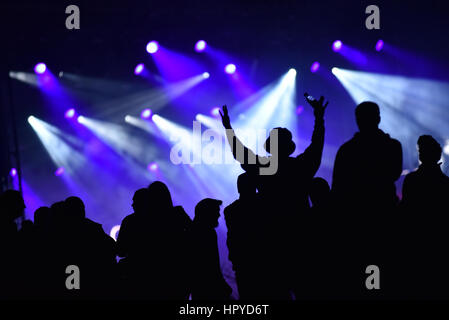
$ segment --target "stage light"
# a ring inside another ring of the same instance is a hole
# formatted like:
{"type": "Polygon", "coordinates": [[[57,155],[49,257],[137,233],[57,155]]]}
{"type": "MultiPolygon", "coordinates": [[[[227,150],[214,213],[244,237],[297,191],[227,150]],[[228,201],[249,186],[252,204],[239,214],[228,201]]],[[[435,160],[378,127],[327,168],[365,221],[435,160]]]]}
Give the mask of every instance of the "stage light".
{"type": "Polygon", "coordinates": [[[62,78],[64,73],[62,72],[64,71],[60,71],[58,75],[61,79],[62,78]]]}
{"type": "Polygon", "coordinates": [[[80,115],[80,116],[77,117],[77,122],[83,124],[85,120],[85,117],[84,117],[80,115]]]}
{"type": "Polygon", "coordinates": [[[54,173],[55,175],[59,176],[64,173],[64,182],[68,184],[67,186],[74,191],[78,191],[73,179],[75,175],[86,169],[88,163],[85,154],[80,151],[84,143],[77,137],[62,131],[58,128],[44,121],[32,116],[29,117],[29,122],[34,131],[45,148],[52,161],[57,169],[54,173]]]}
{"type": "MultiPolygon", "coordinates": [[[[144,119],[149,119],[152,113],[150,109],[146,108],[148,109],[144,109],[141,113],[141,118],[144,119]]],[[[126,122],[126,117],[125,120],[126,122]]]]}
{"type": "Polygon", "coordinates": [[[225,67],[225,72],[228,74],[234,74],[236,70],[236,66],[234,64],[230,63],[231,64],[227,64],[225,67]]]}
{"type": "Polygon", "coordinates": [[[312,73],[314,73],[318,71],[320,67],[320,63],[318,62],[314,62],[311,66],[310,70],[311,70],[312,73]]]}
{"type": "Polygon", "coordinates": [[[340,50],[341,50],[343,43],[342,45],[342,41],[338,40],[336,40],[335,42],[334,40],[332,47],[333,51],[338,52],[340,50]]]}
{"type": "Polygon", "coordinates": [[[149,121],[146,119],[135,117],[126,114],[125,118],[125,122],[133,126],[141,129],[145,131],[154,135],[160,136],[160,134],[157,129],[155,124],[151,121],[149,121]]]}
{"type": "Polygon", "coordinates": [[[155,114],[151,117],[154,123],[159,129],[164,136],[172,143],[177,142],[181,142],[185,146],[190,149],[192,145],[192,133],[190,128],[190,130],[175,123],[169,120],[164,118],[157,114],[155,114]]]}
{"type": "Polygon", "coordinates": [[[46,71],[47,67],[46,67],[45,63],[41,63],[43,62],[36,64],[34,68],[35,73],[38,74],[42,74],[46,71]]]}
{"type": "Polygon", "coordinates": [[[141,74],[144,69],[144,64],[141,63],[137,65],[134,70],[134,74],[137,75],[141,74]]]}
{"type": "Polygon", "coordinates": [[[207,77],[205,77],[204,72],[200,74],[196,75],[183,80],[178,81],[165,86],[164,88],[165,92],[167,98],[174,99],[177,97],[182,95],[203,81],[207,79],[207,77]]]}
{"type": "Polygon", "coordinates": [[[331,70],[331,72],[335,75],[337,75],[339,70],[337,67],[333,67],[331,70]]]}
{"type": "Polygon", "coordinates": [[[220,114],[220,108],[218,107],[214,107],[211,111],[210,113],[215,117],[218,117],[220,114]]]}
{"type": "Polygon", "coordinates": [[[10,171],[10,176],[14,178],[15,177],[17,176],[17,172],[18,173],[16,168],[12,168],[10,171]]]}
{"type": "Polygon", "coordinates": [[[210,74],[208,72],[204,72],[202,75],[204,79],[208,79],[210,76],[210,74]]]}
{"type": "Polygon", "coordinates": [[[261,90],[261,94],[257,95],[255,99],[249,103],[249,107],[245,112],[246,118],[238,119],[235,124],[236,128],[260,129],[269,130],[274,127],[287,127],[294,130],[296,123],[296,104],[295,100],[296,84],[296,70],[292,68],[277,80],[265,88],[261,90]]]}
{"type": "Polygon", "coordinates": [[[158,166],[157,163],[153,163],[155,162],[151,163],[147,166],[147,167],[149,171],[156,172],[158,170],[158,166]]]}
{"type": "Polygon", "coordinates": [[[64,118],[70,119],[74,117],[75,115],[75,109],[73,108],[71,108],[67,110],[64,115],[66,117],[64,118]]]}
{"type": "Polygon", "coordinates": [[[195,45],[195,51],[200,52],[204,51],[205,50],[207,45],[205,41],[203,40],[199,40],[195,45]]]}
{"type": "Polygon", "coordinates": [[[145,142],[134,135],[128,130],[130,129],[127,125],[95,119],[88,117],[83,117],[81,120],[81,124],[91,131],[96,137],[122,157],[136,159],[142,159],[148,152],[147,146],[145,142]]]}
{"type": "Polygon", "coordinates": [[[378,40],[375,47],[376,51],[379,51],[377,52],[381,51],[384,45],[384,41],[382,40],[378,40]]]}
{"type": "Polygon", "coordinates": [[[57,176],[61,176],[64,172],[64,168],[63,167],[59,167],[55,172],[54,174],[57,176]]]}
{"type": "Polygon", "coordinates": [[[154,41],[150,41],[147,45],[146,47],[146,51],[151,54],[153,54],[157,52],[159,48],[158,42],[154,41]]]}
{"type": "Polygon", "coordinates": [[[221,134],[223,131],[223,127],[221,121],[217,117],[214,112],[215,108],[213,108],[211,113],[213,117],[206,116],[202,114],[197,114],[195,118],[197,122],[198,121],[202,124],[211,129],[221,134]]]}

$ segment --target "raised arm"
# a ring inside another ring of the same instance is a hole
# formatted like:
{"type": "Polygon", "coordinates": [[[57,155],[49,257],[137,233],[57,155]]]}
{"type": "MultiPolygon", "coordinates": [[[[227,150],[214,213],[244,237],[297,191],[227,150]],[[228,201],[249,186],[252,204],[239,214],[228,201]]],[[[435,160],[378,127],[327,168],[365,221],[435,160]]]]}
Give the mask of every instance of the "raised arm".
{"type": "Polygon", "coordinates": [[[230,119],[227,107],[225,104],[222,108],[223,112],[220,111],[221,119],[222,119],[222,123],[226,131],[226,136],[232,152],[233,156],[240,164],[245,165],[249,164],[254,165],[259,164],[258,156],[250,149],[245,146],[236,135],[231,125],[230,119]]]}
{"type": "Polygon", "coordinates": [[[307,101],[312,107],[314,111],[315,120],[314,129],[312,136],[311,143],[302,154],[301,154],[296,158],[302,162],[306,162],[309,167],[309,170],[312,177],[316,174],[320,166],[324,144],[324,136],[325,132],[324,121],[324,114],[329,102],[324,103],[324,98],[322,95],[318,101],[306,93],[304,95],[307,101]]]}

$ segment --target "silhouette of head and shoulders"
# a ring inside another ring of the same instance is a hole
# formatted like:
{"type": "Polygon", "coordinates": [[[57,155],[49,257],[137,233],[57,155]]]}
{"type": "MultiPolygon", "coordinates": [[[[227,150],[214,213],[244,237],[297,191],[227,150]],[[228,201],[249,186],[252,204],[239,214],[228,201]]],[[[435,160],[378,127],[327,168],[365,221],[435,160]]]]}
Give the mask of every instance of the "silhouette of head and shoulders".
{"type": "Polygon", "coordinates": [[[260,208],[259,198],[257,192],[257,188],[255,176],[248,173],[247,171],[238,176],[237,181],[237,187],[239,195],[239,198],[229,205],[224,210],[224,215],[228,231],[228,239],[234,235],[242,236],[243,233],[248,234],[252,228],[262,216],[260,208]]]}
{"type": "Polygon", "coordinates": [[[281,127],[276,127],[271,130],[264,144],[264,148],[267,152],[273,156],[277,157],[281,161],[287,159],[293,154],[296,148],[296,145],[293,140],[291,131],[289,129],[281,127]],[[277,141],[276,146],[273,146],[273,141],[277,141]]]}
{"type": "Polygon", "coordinates": [[[5,237],[14,236],[17,232],[17,225],[15,221],[20,217],[24,217],[24,211],[26,207],[22,196],[20,192],[16,190],[7,190],[0,195],[0,210],[1,208],[0,217],[0,235],[5,237]]]}
{"type": "Polygon", "coordinates": [[[223,201],[209,198],[205,198],[198,203],[195,208],[195,215],[193,223],[196,229],[203,230],[209,230],[207,231],[214,230],[218,227],[218,220],[220,216],[220,206],[223,201]]]}
{"type": "Polygon", "coordinates": [[[410,205],[416,208],[428,208],[436,209],[445,204],[446,198],[449,194],[449,177],[442,172],[440,165],[441,165],[442,147],[431,135],[421,135],[417,141],[418,147],[419,159],[421,163],[417,170],[408,174],[404,179],[403,188],[403,203],[410,205]]]}
{"type": "MultiPolygon", "coordinates": [[[[432,136],[428,135],[423,135],[419,137],[417,142],[419,155],[419,159],[421,163],[418,169],[417,173],[427,174],[431,176],[438,176],[443,177],[444,175],[441,170],[440,165],[441,165],[442,147],[432,136]]],[[[410,174],[413,176],[413,173],[410,174]]]]}
{"type": "Polygon", "coordinates": [[[359,131],[348,141],[341,146],[336,155],[333,171],[332,188],[333,198],[341,205],[358,208],[379,207],[385,208],[395,206],[398,200],[395,183],[402,173],[402,147],[399,141],[392,138],[380,129],[379,125],[381,120],[379,107],[376,103],[367,101],[359,104],[355,110],[355,117],[359,131]]]}
{"type": "Polygon", "coordinates": [[[356,142],[365,143],[368,141],[375,143],[378,141],[382,142],[393,141],[399,143],[397,140],[392,139],[389,135],[379,128],[379,125],[381,121],[380,111],[379,106],[375,103],[370,101],[366,101],[361,103],[356,107],[355,111],[355,115],[357,126],[359,130],[349,142],[358,143],[356,142]]]}

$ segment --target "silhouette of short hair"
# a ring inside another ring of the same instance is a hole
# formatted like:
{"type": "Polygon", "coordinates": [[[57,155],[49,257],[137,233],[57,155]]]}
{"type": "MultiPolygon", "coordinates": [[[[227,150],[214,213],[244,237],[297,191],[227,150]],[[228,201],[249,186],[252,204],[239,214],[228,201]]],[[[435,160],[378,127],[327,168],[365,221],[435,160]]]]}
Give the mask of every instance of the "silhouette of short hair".
{"type": "Polygon", "coordinates": [[[66,206],[66,211],[67,217],[72,218],[78,220],[84,219],[85,217],[85,206],[83,202],[80,198],[75,196],[70,196],[72,197],[69,197],[64,201],[66,206]]]}
{"type": "Polygon", "coordinates": [[[40,207],[34,211],[34,223],[37,227],[46,226],[50,223],[51,217],[51,210],[49,207],[43,206],[44,207],[40,207]]]}
{"type": "Polygon", "coordinates": [[[0,219],[3,219],[11,221],[16,219],[23,215],[24,210],[26,207],[22,196],[20,192],[16,190],[7,190],[1,194],[0,199],[0,207],[1,211],[0,215],[0,219]]]}
{"type": "Polygon", "coordinates": [[[442,147],[432,136],[428,135],[422,135],[418,138],[417,142],[419,150],[419,158],[421,162],[425,164],[428,163],[434,163],[438,162],[441,158],[442,152],[442,147]]]}
{"type": "Polygon", "coordinates": [[[222,201],[216,199],[206,198],[198,202],[198,203],[195,207],[195,214],[194,221],[205,221],[209,220],[211,212],[212,213],[222,205],[222,201]]]}
{"type": "Polygon", "coordinates": [[[271,137],[277,133],[277,138],[278,154],[282,156],[288,156],[292,154],[295,150],[296,146],[292,139],[292,134],[287,128],[277,127],[270,130],[270,136],[265,140],[264,148],[268,153],[272,153],[271,146],[271,137]]]}
{"type": "Polygon", "coordinates": [[[237,185],[238,193],[241,194],[255,194],[257,190],[256,184],[255,180],[253,176],[245,172],[245,173],[240,174],[237,179],[237,185]]]}
{"type": "Polygon", "coordinates": [[[377,129],[380,122],[380,113],[379,106],[373,102],[367,101],[361,103],[356,107],[355,111],[356,121],[360,131],[363,131],[377,129]]]}

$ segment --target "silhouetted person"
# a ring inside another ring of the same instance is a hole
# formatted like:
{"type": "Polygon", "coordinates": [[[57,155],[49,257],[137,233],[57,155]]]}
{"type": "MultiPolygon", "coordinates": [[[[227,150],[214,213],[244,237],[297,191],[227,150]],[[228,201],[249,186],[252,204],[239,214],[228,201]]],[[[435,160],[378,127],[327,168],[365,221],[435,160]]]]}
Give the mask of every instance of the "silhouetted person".
{"type": "Polygon", "coordinates": [[[440,167],[441,163],[442,149],[439,143],[431,135],[421,135],[418,140],[419,159],[421,163],[417,170],[408,174],[405,178],[403,184],[402,201],[404,206],[421,215],[437,215],[441,208],[447,205],[447,201],[449,194],[449,177],[442,172],[440,167]]]}
{"type": "Polygon", "coordinates": [[[114,286],[112,275],[115,267],[115,245],[114,240],[105,233],[101,225],[85,217],[85,207],[83,202],[80,198],[71,196],[67,198],[64,202],[53,205],[52,208],[56,209],[57,221],[54,227],[51,240],[52,246],[52,263],[53,272],[51,276],[53,281],[58,298],[94,298],[98,299],[110,297],[111,290],[114,286]],[[68,276],[66,269],[69,265],[74,265],[78,267],[80,272],[80,290],[68,290],[66,286],[66,280],[68,276]]]}
{"type": "MultiPolygon", "coordinates": [[[[393,211],[396,207],[398,200],[396,193],[395,181],[399,178],[402,172],[402,148],[400,142],[392,138],[378,127],[381,120],[378,104],[372,102],[362,102],[355,108],[355,116],[359,130],[352,139],[342,145],[337,153],[334,165],[332,187],[332,197],[336,206],[335,211],[338,215],[338,219],[334,220],[335,230],[340,230],[336,235],[338,248],[334,248],[341,258],[341,262],[338,266],[339,282],[336,286],[341,288],[340,297],[354,299],[371,297],[376,298],[388,292],[388,287],[381,290],[367,290],[360,283],[361,279],[360,272],[364,272],[367,266],[372,264],[383,265],[385,269],[390,270],[389,259],[395,239],[394,234],[398,229],[394,227],[395,215],[393,211]]],[[[385,272],[384,279],[388,278],[392,273],[385,272]]]]}
{"type": "Polygon", "coordinates": [[[339,289],[334,282],[334,278],[338,277],[338,270],[340,262],[336,263],[340,259],[338,242],[340,237],[341,230],[337,228],[339,217],[339,213],[332,209],[330,193],[330,187],[327,181],[320,177],[316,177],[311,180],[309,187],[309,196],[312,206],[305,215],[299,217],[298,227],[297,231],[298,237],[298,252],[296,253],[300,258],[298,265],[295,289],[294,293],[297,300],[309,299],[329,299],[337,297],[339,289]],[[329,266],[333,271],[330,272],[329,266]]]}
{"type": "Polygon", "coordinates": [[[192,300],[226,300],[230,298],[232,290],[223,277],[220,265],[217,236],[215,229],[218,225],[218,219],[220,215],[220,210],[221,200],[207,198],[200,201],[195,208],[195,215],[190,233],[191,237],[192,253],[192,300]]]}
{"type": "Polygon", "coordinates": [[[188,255],[187,231],[191,222],[190,218],[180,206],[173,206],[171,195],[166,185],[159,181],[155,181],[146,189],[138,189],[133,198],[133,205],[134,213],[124,218],[122,222],[117,241],[118,255],[125,258],[120,261],[121,273],[126,285],[125,290],[129,292],[128,297],[134,297],[160,300],[175,299],[187,299],[189,291],[188,267],[187,263],[188,255]]]}
{"type": "Polygon", "coordinates": [[[305,93],[307,102],[314,108],[315,124],[311,143],[302,154],[295,157],[290,157],[296,148],[291,132],[285,128],[275,128],[270,131],[270,136],[265,140],[264,148],[271,155],[267,157],[257,155],[246,147],[242,143],[236,136],[230,122],[227,107],[223,105],[222,121],[234,158],[241,163],[243,169],[248,173],[254,175],[260,198],[260,216],[264,216],[264,222],[260,232],[264,235],[262,246],[265,246],[265,254],[267,266],[265,277],[266,286],[270,287],[271,295],[263,298],[280,300],[289,299],[290,284],[298,262],[298,257],[294,254],[297,250],[297,215],[305,213],[309,209],[308,190],[309,183],[320,167],[324,141],[324,114],[328,103],[324,104],[324,96],[317,100],[305,93]]]}
{"type": "Polygon", "coordinates": [[[0,298],[5,299],[12,299],[20,297],[21,286],[17,286],[17,279],[21,276],[22,266],[20,262],[23,261],[23,252],[21,252],[21,247],[18,242],[19,240],[16,219],[24,216],[25,204],[21,194],[15,190],[7,190],[0,195],[0,250],[1,254],[0,267],[0,298]]]}
{"type": "Polygon", "coordinates": [[[0,226],[2,232],[2,236],[14,236],[17,232],[17,225],[15,221],[17,219],[24,216],[24,211],[26,207],[22,196],[19,191],[13,190],[7,190],[0,195],[1,214],[0,215],[0,226]]]}
{"type": "Polygon", "coordinates": [[[403,209],[401,226],[406,232],[405,241],[401,241],[402,245],[401,252],[407,252],[405,262],[401,270],[405,270],[404,288],[402,292],[414,298],[429,299],[449,299],[449,277],[447,273],[449,266],[446,255],[447,245],[449,239],[447,232],[449,218],[445,209],[449,195],[449,177],[442,172],[440,167],[441,163],[442,149],[440,144],[430,135],[423,135],[417,140],[420,164],[419,168],[405,177],[403,185],[402,200],[403,209]]]}
{"type": "Polygon", "coordinates": [[[51,227],[51,218],[52,220],[51,213],[51,209],[48,207],[43,206],[45,207],[39,207],[34,213],[34,225],[36,229],[39,229],[43,231],[41,232],[48,232],[51,227]]]}
{"type": "Polygon", "coordinates": [[[227,108],[223,105],[222,121],[234,158],[241,163],[243,169],[256,174],[257,189],[263,198],[276,201],[280,214],[289,214],[291,210],[300,211],[309,207],[307,187],[310,181],[320,167],[324,140],[324,114],[328,103],[324,104],[324,96],[317,101],[305,93],[307,102],[314,108],[315,124],[311,143],[304,152],[296,157],[290,157],[296,148],[291,132],[285,128],[273,128],[264,145],[265,150],[272,155],[267,157],[257,155],[243,144],[236,136],[231,124],[227,108]],[[287,212],[281,211],[288,208],[287,212]]]}
{"type": "Polygon", "coordinates": [[[238,190],[240,197],[224,209],[224,214],[227,227],[227,245],[229,252],[229,259],[232,263],[233,269],[235,273],[240,299],[255,299],[263,295],[263,288],[265,288],[265,283],[261,280],[263,276],[259,271],[262,270],[261,266],[265,261],[262,244],[259,238],[261,231],[259,222],[262,218],[258,207],[259,203],[254,176],[247,173],[239,174],[237,181],[238,190]]]}
{"type": "Polygon", "coordinates": [[[343,207],[359,209],[367,207],[387,210],[395,205],[398,200],[396,193],[395,182],[400,176],[402,172],[402,148],[400,142],[391,138],[378,127],[381,119],[378,105],[373,102],[362,102],[356,108],[355,112],[356,120],[359,130],[352,139],[342,145],[337,153],[334,165],[332,187],[333,196],[343,207]]]}
{"type": "Polygon", "coordinates": [[[50,282],[51,276],[49,265],[52,261],[51,254],[54,254],[50,249],[52,245],[51,210],[49,207],[39,207],[34,213],[34,223],[32,228],[27,228],[22,222],[22,230],[20,231],[22,251],[26,252],[24,264],[26,266],[22,276],[24,278],[22,298],[38,299],[51,298],[54,293],[50,282]]]}

